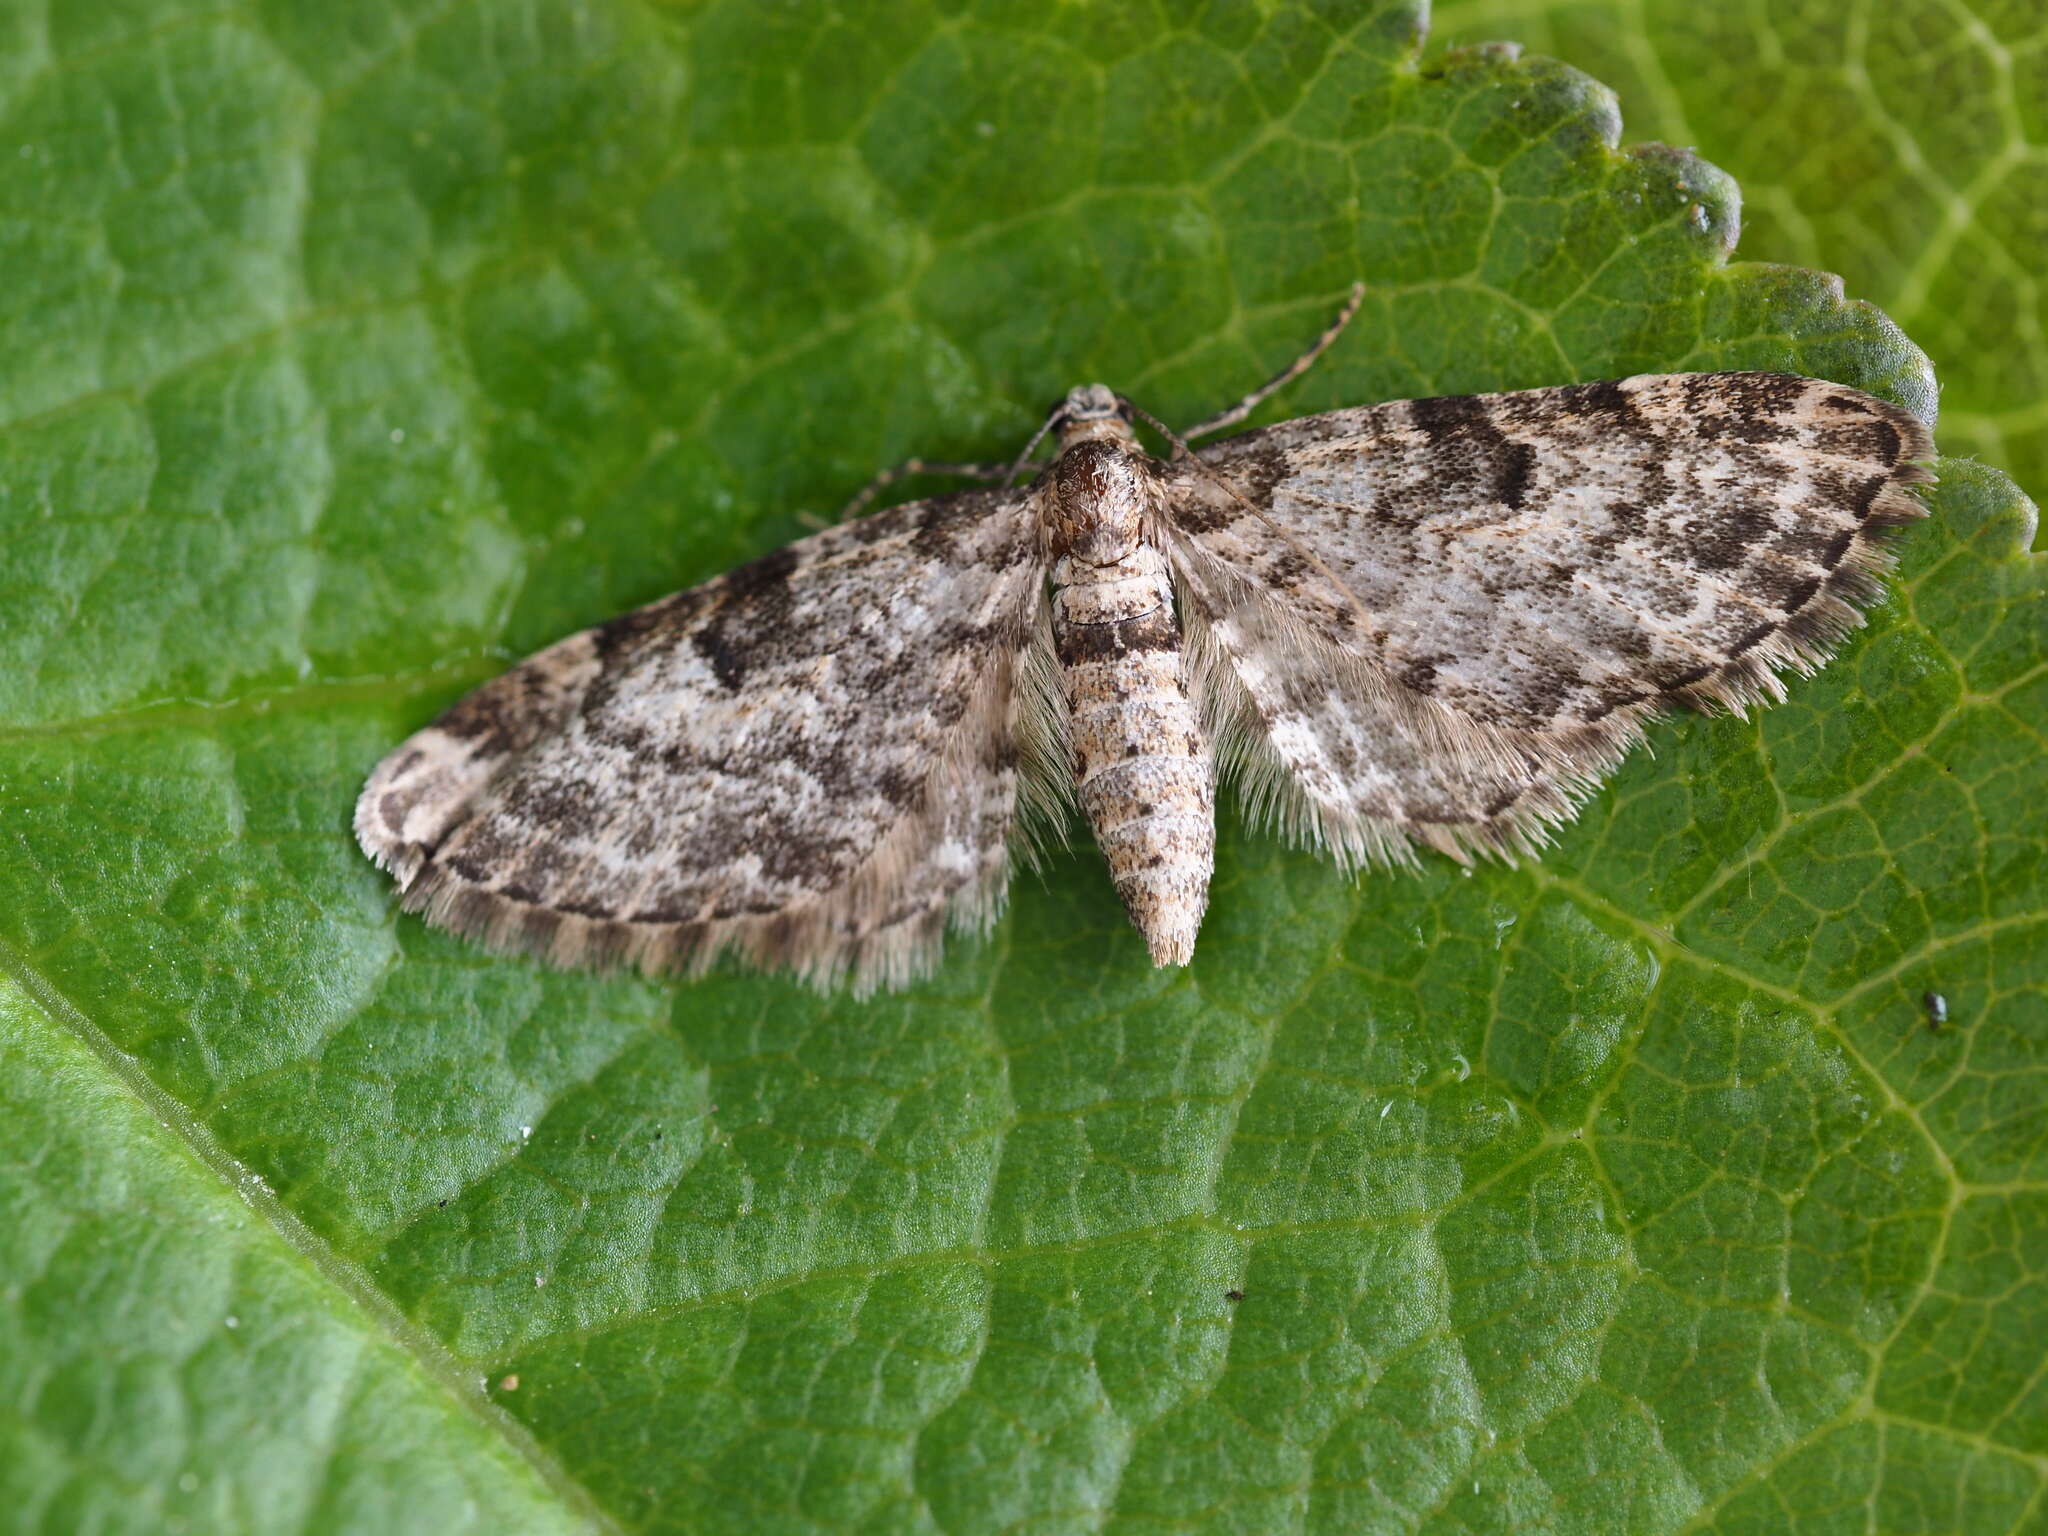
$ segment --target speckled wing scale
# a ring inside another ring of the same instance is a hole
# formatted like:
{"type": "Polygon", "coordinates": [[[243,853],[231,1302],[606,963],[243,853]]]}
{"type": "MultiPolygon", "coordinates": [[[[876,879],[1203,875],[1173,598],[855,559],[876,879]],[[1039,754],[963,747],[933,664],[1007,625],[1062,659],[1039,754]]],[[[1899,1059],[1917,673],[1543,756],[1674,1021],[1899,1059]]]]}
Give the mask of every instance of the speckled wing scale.
{"type": "Polygon", "coordinates": [[[377,766],[355,811],[358,840],[398,881],[404,906],[459,932],[564,963],[700,969],[722,954],[826,984],[898,985],[932,968],[947,927],[984,928],[999,914],[1014,856],[1078,804],[1156,964],[1186,963],[1208,899],[1217,777],[1236,782],[1254,815],[1346,864],[1532,853],[1667,706],[1740,709],[1783,697],[1781,673],[1816,668],[1878,593],[1885,533],[1918,518],[1930,436],[1909,412],[1844,386],[1785,374],[1672,375],[1372,406],[1293,421],[1157,460],[1136,444],[1129,405],[1100,385],[1074,390],[1049,421],[1059,451],[1030,487],[935,497],[846,523],[543,651],[456,705],[377,766]]]}

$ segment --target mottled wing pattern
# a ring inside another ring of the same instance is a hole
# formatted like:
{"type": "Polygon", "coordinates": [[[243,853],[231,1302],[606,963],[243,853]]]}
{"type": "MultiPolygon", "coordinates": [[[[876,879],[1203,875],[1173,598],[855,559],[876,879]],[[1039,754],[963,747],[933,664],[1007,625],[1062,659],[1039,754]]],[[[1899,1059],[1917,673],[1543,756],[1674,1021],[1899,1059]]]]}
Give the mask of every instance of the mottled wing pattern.
{"type": "Polygon", "coordinates": [[[1415,840],[1455,853],[1524,851],[1543,837],[1638,738],[1642,719],[1665,705],[1737,708],[1784,696],[1777,672],[1815,668],[1877,594],[1884,534],[1924,515],[1909,487],[1931,477],[1914,463],[1932,453],[1927,428],[1905,410],[1831,382],[1775,373],[1652,376],[1515,393],[1404,401],[1301,419],[1218,443],[1164,469],[1177,562],[1215,729],[1255,804],[1348,861],[1407,857],[1415,840]]]}
{"type": "Polygon", "coordinates": [[[564,640],[482,687],[395,750],[374,772],[356,808],[362,846],[398,877],[405,906],[462,933],[566,963],[701,967],[724,950],[826,983],[849,971],[857,986],[895,984],[930,966],[947,923],[985,925],[1001,906],[1018,788],[1020,731],[1046,710],[1025,708],[1024,653],[1044,641],[1043,567],[1029,494],[979,491],[909,504],[817,534],[713,581],[564,640]]]}

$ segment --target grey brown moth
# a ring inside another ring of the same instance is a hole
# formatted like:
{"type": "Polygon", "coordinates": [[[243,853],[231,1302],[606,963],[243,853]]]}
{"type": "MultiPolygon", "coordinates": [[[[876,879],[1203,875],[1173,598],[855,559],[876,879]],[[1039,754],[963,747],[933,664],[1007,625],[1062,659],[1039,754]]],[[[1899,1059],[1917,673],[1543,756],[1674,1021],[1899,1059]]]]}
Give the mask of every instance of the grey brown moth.
{"type": "Polygon", "coordinates": [[[1356,307],[1289,369],[1155,458],[1136,441],[1133,405],[1099,384],[1073,390],[1047,420],[1058,451],[1027,487],[970,489],[847,520],[718,578],[561,641],[472,693],[377,765],[355,808],[361,846],[397,878],[403,906],[457,932],[564,964],[702,969],[721,955],[867,991],[928,972],[949,926],[985,930],[1000,913],[1014,861],[1078,802],[1156,965],[1187,963],[1208,900],[1217,782],[1234,783],[1254,818],[1346,867],[1533,853],[1668,706],[1741,710],[1784,697],[1780,673],[1813,671],[1879,593],[1886,534],[1921,517],[1930,434],[1907,410],[1826,380],[1757,372],[1666,375],[1364,406],[1281,423],[1190,450],[1185,440],[1230,425],[1315,359],[1356,307]]]}

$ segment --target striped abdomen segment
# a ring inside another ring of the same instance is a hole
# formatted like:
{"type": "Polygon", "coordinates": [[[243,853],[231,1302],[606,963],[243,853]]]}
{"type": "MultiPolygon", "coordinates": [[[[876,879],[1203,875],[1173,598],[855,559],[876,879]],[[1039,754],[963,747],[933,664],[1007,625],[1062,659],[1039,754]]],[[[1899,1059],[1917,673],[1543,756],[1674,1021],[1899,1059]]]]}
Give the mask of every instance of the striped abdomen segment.
{"type": "Polygon", "coordinates": [[[1069,702],[1075,773],[1080,800],[1130,917],[1144,935],[1156,965],[1186,964],[1205,908],[1214,855],[1213,779],[1208,746],[1186,682],[1184,655],[1166,560],[1157,548],[1141,543],[1125,559],[1098,567],[1066,555],[1054,567],[1053,629],[1069,702]]]}

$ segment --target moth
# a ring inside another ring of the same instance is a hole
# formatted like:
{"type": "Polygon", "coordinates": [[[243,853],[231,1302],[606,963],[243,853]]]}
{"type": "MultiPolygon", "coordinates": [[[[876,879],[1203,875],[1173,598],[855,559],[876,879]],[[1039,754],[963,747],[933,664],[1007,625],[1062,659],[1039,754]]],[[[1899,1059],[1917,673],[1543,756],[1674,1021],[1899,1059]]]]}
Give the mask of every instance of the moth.
{"type": "Polygon", "coordinates": [[[859,516],[550,647],[476,690],[378,764],[355,807],[360,845],[395,876],[404,907],[456,932],[563,964],[701,970],[722,955],[864,992],[905,983],[934,966],[947,928],[986,930],[1000,913],[1013,866],[1079,807],[1156,966],[1187,963],[1208,901],[1218,784],[1234,785],[1254,820],[1350,869],[1444,855],[1531,856],[1667,707],[1741,710],[1785,697],[1781,674],[1816,669],[1879,593],[1887,533],[1919,519],[1931,437],[1909,411],[1829,381],[1761,371],[1667,375],[1361,406],[1285,422],[1191,449],[1187,441],[1231,426],[1316,359],[1358,306],[1357,289],[1335,324],[1293,365],[1213,419],[1177,435],[1100,383],[1071,390],[1012,468],[1012,481],[1048,433],[1057,450],[1027,486],[999,482],[859,516]],[[1172,445],[1163,459],[1139,445],[1139,419],[1172,445]]]}

